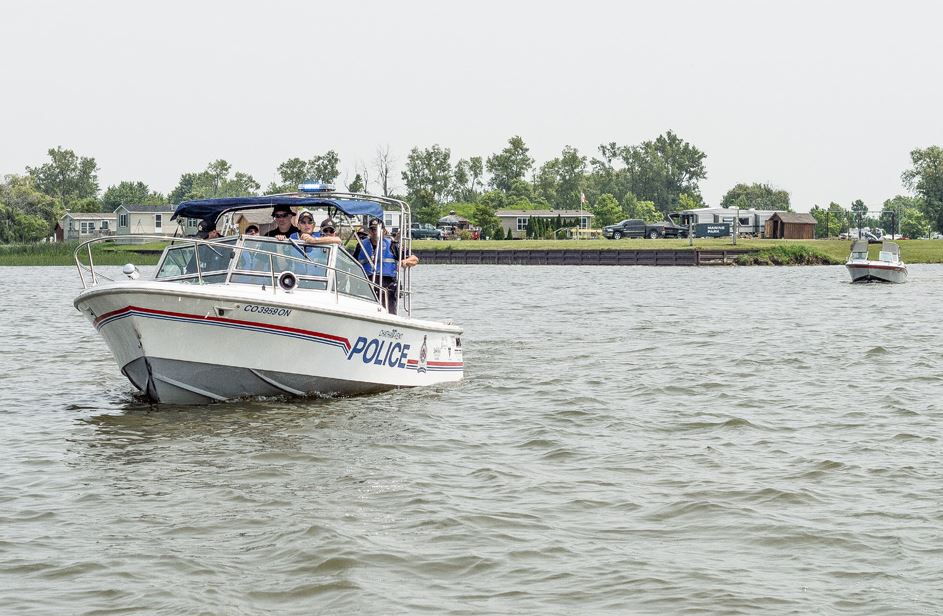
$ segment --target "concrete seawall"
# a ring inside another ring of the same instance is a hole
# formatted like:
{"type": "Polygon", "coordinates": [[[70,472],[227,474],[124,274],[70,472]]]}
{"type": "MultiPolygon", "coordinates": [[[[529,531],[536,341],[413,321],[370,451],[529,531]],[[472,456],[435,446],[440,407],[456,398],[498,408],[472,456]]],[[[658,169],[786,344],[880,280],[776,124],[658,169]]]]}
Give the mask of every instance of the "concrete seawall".
{"type": "Polygon", "coordinates": [[[588,249],[584,250],[568,249],[556,249],[488,250],[465,249],[461,250],[413,250],[423,264],[491,264],[514,265],[633,265],[656,266],[688,266],[731,265],[738,255],[757,252],[749,249],[715,250],[654,250],[588,249]]]}

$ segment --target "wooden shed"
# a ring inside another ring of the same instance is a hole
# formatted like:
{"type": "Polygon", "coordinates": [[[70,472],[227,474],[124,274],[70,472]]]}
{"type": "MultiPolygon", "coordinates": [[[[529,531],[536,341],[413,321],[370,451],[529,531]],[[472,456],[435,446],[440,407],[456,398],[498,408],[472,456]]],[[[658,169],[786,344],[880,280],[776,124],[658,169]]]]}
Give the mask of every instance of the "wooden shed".
{"type": "Polygon", "coordinates": [[[765,224],[765,237],[771,239],[814,239],[816,222],[815,218],[809,213],[776,212],[768,218],[765,224]]]}

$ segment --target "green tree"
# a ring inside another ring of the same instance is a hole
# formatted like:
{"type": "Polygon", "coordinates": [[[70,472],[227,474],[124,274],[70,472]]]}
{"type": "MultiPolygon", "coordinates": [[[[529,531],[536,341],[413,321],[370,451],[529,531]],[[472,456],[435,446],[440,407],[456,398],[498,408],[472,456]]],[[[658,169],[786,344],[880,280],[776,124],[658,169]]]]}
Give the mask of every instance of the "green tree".
{"type": "Polygon", "coordinates": [[[871,226],[868,215],[868,206],[860,199],[856,199],[851,205],[850,211],[855,225],[860,227],[871,226]]]}
{"type": "Polygon", "coordinates": [[[450,160],[451,154],[450,149],[435,144],[430,148],[421,150],[415,146],[410,152],[407,158],[406,167],[401,175],[413,200],[424,191],[428,192],[436,203],[440,203],[449,191],[452,180],[452,170],[450,160]]]}
{"type": "Polygon", "coordinates": [[[74,201],[89,197],[96,197],[99,189],[97,174],[98,168],[94,158],[77,156],[73,151],[59,147],[47,151],[50,161],[35,168],[27,167],[27,172],[33,179],[37,190],[59,200],[64,206],[69,207],[74,201]]]}
{"type": "Polygon", "coordinates": [[[635,213],[638,206],[638,200],[634,193],[628,191],[624,196],[621,203],[623,215],[622,213],[623,218],[636,218],[635,213]]]}
{"type": "Polygon", "coordinates": [[[931,146],[924,149],[916,149],[911,152],[911,159],[913,167],[903,172],[902,179],[907,188],[916,192],[923,199],[923,213],[933,229],[939,232],[943,232],[943,148],[936,146],[931,146]]]}
{"type": "Polygon", "coordinates": [[[791,211],[789,191],[774,188],[766,184],[755,183],[751,184],[738,183],[725,194],[720,203],[721,207],[726,208],[791,211]]]}
{"type": "Polygon", "coordinates": [[[453,193],[453,199],[460,201],[470,201],[475,200],[469,185],[470,181],[469,162],[464,159],[460,159],[456,164],[453,173],[452,189],[453,193]]]}
{"type": "MultiPolygon", "coordinates": [[[[889,233],[904,233],[900,230],[904,214],[911,210],[917,211],[922,217],[923,207],[922,199],[919,197],[911,197],[899,195],[885,201],[879,219],[879,223],[882,229],[889,233]]],[[[923,221],[927,222],[924,216],[923,221]]]]}
{"type": "Polygon", "coordinates": [[[168,201],[172,204],[177,204],[190,198],[194,193],[194,186],[200,173],[183,173],[177,185],[168,195],[168,201]]]}
{"type": "Polygon", "coordinates": [[[567,145],[563,150],[559,161],[558,176],[559,180],[557,191],[556,200],[551,203],[555,209],[578,209],[581,202],[582,187],[588,158],[580,155],[577,149],[567,145]]]}
{"type": "Polygon", "coordinates": [[[277,171],[281,179],[281,183],[272,183],[268,188],[267,193],[292,193],[297,191],[299,185],[309,180],[315,180],[330,184],[335,182],[339,174],[339,166],[340,160],[338,154],[333,150],[329,150],[323,154],[314,155],[311,159],[306,161],[297,157],[293,157],[279,164],[277,171]]]}
{"type": "Polygon", "coordinates": [[[339,175],[339,165],[340,161],[339,156],[334,150],[329,150],[323,154],[316,155],[308,162],[307,169],[308,179],[312,179],[327,183],[334,183],[339,175]]]}
{"type": "Polygon", "coordinates": [[[613,224],[623,219],[623,211],[615,197],[605,192],[596,200],[595,205],[592,209],[594,216],[593,224],[597,227],[601,227],[613,224]]]}
{"type": "Polygon", "coordinates": [[[495,211],[507,208],[508,198],[504,192],[495,190],[484,193],[480,196],[477,203],[486,205],[495,211]]]}
{"type": "Polygon", "coordinates": [[[836,235],[848,231],[852,223],[852,216],[850,211],[845,209],[835,202],[830,202],[828,210],[829,235],[836,235]]]}
{"type": "Polygon", "coordinates": [[[422,223],[427,223],[435,225],[442,216],[443,211],[430,190],[426,189],[420,189],[412,198],[411,203],[416,221],[422,223]]]}
{"type": "Polygon", "coordinates": [[[486,204],[479,203],[475,207],[472,218],[472,222],[481,229],[482,236],[490,238],[494,237],[502,232],[500,222],[493,209],[486,204]]]}
{"type": "Polygon", "coordinates": [[[354,193],[364,193],[365,188],[362,176],[358,172],[354,178],[351,182],[348,187],[348,191],[354,193]]]}
{"type": "Polygon", "coordinates": [[[911,238],[918,238],[927,237],[930,232],[930,223],[919,209],[913,208],[908,208],[902,212],[900,223],[900,233],[905,236],[911,238]]]}
{"type": "Polygon", "coordinates": [[[308,179],[308,163],[302,159],[297,157],[293,157],[281,163],[277,168],[277,172],[281,179],[281,184],[272,185],[268,191],[272,193],[295,192],[298,190],[298,186],[308,179]]]}
{"type": "Polygon", "coordinates": [[[231,166],[227,161],[220,159],[210,163],[205,171],[194,173],[186,173],[182,175],[178,184],[169,195],[170,203],[178,203],[182,201],[193,199],[250,196],[256,195],[260,186],[251,175],[241,172],[237,172],[230,178],[231,166]]]}
{"type": "Polygon", "coordinates": [[[560,187],[560,159],[554,158],[541,165],[534,178],[534,190],[535,196],[547,203],[553,204],[558,202],[558,194],[560,187]]]}
{"type": "Polygon", "coordinates": [[[704,206],[703,200],[700,195],[691,195],[683,192],[679,197],[678,206],[679,210],[687,210],[700,208],[704,206]]]}
{"type": "Polygon", "coordinates": [[[508,227],[507,230],[505,238],[506,240],[510,240],[514,239],[513,237],[513,233],[511,227],[508,227]]]}
{"type": "Polygon", "coordinates": [[[206,172],[211,183],[211,191],[214,196],[219,195],[222,184],[228,177],[231,170],[231,164],[221,158],[210,163],[207,167],[206,172]]]}
{"type": "Polygon", "coordinates": [[[816,222],[814,233],[814,238],[820,238],[827,237],[826,232],[826,210],[815,204],[810,210],[810,215],[812,215],[816,222]]]}
{"type": "Polygon", "coordinates": [[[471,189],[473,194],[478,194],[479,189],[483,186],[482,181],[484,171],[482,157],[479,156],[469,157],[469,165],[468,170],[471,181],[471,189]]]}
{"type": "Polygon", "coordinates": [[[663,213],[659,210],[654,202],[650,201],[638,201],[635,210],[635,218],[640,218],[649,223],[656,222],[663,219],[663,213]]]}
{"type": "Polygon", "coordinates": [[[625,195],[631,191],[631,185],[630,178],[625,168],[617,168],[615,163],[621,159],[624,148],[615,142],[598,145],[600,158],[593,157],[590,161],[591,171],[585,179],[585,191],[590,201],[595,202],[601,194],[608,193],[614,196],[625,195]]]}
{"type": "Polygon", "coordinates": [[[698,182],[706,177],[704,162],[706,155],[694,146],[680,138],[670,130],[654,140],[644,142],[638,146],[623,148],[622,157],[631,180],[631,190],[638,198],[654,202],[657,208],[664,213],[676,211],[681,193],[697,196],[700,192],[698,182]]]}
{"type": "Polygon", "coordinates": [[[523,179],[529,170],[533,167],[534,161],[529,155],[529,150],[520,136],[514,136],[509,139],[508,144],[502,151],[489,157],[486,162],[486,168],[492,176],[490,183],[495,189],[509,191],[514,180],[523,179]]]}
{"type": "Polygon", "coordinates": [[[72,202],[68,211],[75,212],[95,213],[105,211],[101,201],[95,197],[87,197],[72,202]]]}
{"type": "Polygon", "coordinates": [[[112,212],[119,206],[125,204],[135,204],[156,205],[165,203],[164,197],[159,193],[151,191],[147,185],[140,181],[123,181],[116,185],[109,186],[104,192],[101,200],[102,206],[102,211],[112,212]]]}
{"type": "Polygon", "coordinates": [[[61,203],[58,199],[38,190],[32,176],[7,175],[0,185],[0,242],[6,243],[17,242],[34,242],[51,236],[57,220],[64,212],[61,203]]]}

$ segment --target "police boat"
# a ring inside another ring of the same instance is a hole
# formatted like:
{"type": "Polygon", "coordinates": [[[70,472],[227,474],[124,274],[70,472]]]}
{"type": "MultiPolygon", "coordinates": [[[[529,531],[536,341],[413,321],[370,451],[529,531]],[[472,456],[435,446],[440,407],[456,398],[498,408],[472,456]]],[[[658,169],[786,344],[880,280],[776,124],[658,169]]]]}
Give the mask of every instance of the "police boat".
{"type": "MultiPolygon", "coordinates": [[[[399,210],[401,229],[410,229],[410,206],[396,199],[335,191],[332,187],[310,182],[299,187],[299,192],[269,196],[197,200],[179,203],[172,218],[222,221],[224,235],[218,239],[172,238],[162,254],[153,277],[144,278],[132,263],[111,279],[92,261],[99,244],[118,241],[120,237],[96,238],[79,246],[74,253],[83,289],[73,303],[103,337],[121,371],[150,401],[175,404],[196,404],[255,396],[355,395],[403,387],[426,386],[459,381],[463,378],[462,329],[452,324],[411,318],[410,270],[401,263],[411,246],[407,233],[399,243],[400,255],[389,255],[392,244],[379,228],[379,250],[372,250],[372,277],[342,244],[309,245],[239,232],[236,215],[244,210],[279,207],[320,209],[347,221],[348,241],[365,242],[353,232],[358,222],[365,227],[371,219],[383,220],[384,211],[399,210]],[[393,274],[399,284],[388,294],[385,290],[393,274]],[[399,311],[391,311],[393,297],[397,300],[399,311]]],[[[152,236],[148,240],[168,242],[167,236],[152,236]]]]}

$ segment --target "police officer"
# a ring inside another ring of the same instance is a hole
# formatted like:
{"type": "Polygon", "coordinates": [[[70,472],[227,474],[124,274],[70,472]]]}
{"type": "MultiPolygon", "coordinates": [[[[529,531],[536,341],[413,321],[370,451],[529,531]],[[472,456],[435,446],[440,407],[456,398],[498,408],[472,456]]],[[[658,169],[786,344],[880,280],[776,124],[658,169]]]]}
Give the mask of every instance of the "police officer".
{"type": "Polygon", "coordinates": [[[374,267],[374,256],[378,246],[380,222],[372,219],[368,227],[369,232],[367,238],[359,237],[353,255],[362,265],[368,278],[381,283],[386,292],[388,309],[390,314],[397,314],[397,283],[398,265],[404,267],[412,267],[418,264],[419,260],[415,255],[410,255],[398,262],[399,244],[388,237],[384,236],[380,250],[379,263],[382,280],[378,280],[379,276],[374,267]]]}
{"type": "Polygon", "coordinates": [[[264,235],[269,237],[273,237],[280,240],[285,240],[293,233],[298,233],[299,229],[292,223],[294,213],[288,205],[281,204],[273,206],[272,215],[274,227],[264,235]]]}

